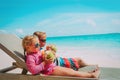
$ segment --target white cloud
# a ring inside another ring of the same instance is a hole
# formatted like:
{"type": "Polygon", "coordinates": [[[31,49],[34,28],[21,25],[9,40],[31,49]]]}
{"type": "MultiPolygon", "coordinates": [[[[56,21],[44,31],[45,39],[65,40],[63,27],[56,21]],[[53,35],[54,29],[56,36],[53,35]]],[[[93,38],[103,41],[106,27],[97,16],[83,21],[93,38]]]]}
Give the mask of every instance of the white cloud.
{"type": "Polygon", "coordinates": [[[36,26],[47,27],[55,27],[62,26],[60,27],[65,26],[66,27],[67,26],[77,25],[75,24],[79,25],[78,26],[84,23],[85,24],[95,27],[96,27],[96,24],[94,20],[100,18],[99,13],[98,15],[96,14],[87,14],[73,13],[64,13],[62,14],[58,14],[58,15],[48,19],[44,19],[46,20],[40,21],[39,24],[38,22],[36,26]]]}
{"type": "Polygon", "coordinates": [[[86,20],[87,24],[88,24],[94,27],[96,27],[96,25],[95,21],[91,20],[92,19],[88,19],[86,20]]]}
{"type": "Polygon", "coordinates": [[[120,25],[120,19],[116,19],[112,20],[112,23],[116,25],[120,25]]]}
{"type": "Polygon", "coordinates": [[[68,16],[64,16],[64,15],[60,17],[59,15],[55,17],[54,18],[45,20],[38,23],[37,22],[37,26],[39,26],[43,27],[41,26],[46,27],[44,26],[48,27],[52,27],[65,26],[69,26],[69,27],[76,24],[81,25],[82,23],[86,23],[86,24],[91,26],[96,27],[96,23],[92,20],[94,19],[89,18],[91,19],[86,18],[82,18],[79,14],[79,16],[73,15],[69,15],[69,18],[68,16]]]}
{"type": "Polygon", "coordinates": [[[45,19],[47,20],[44,20],[40,22],[38,22],[36,26],[42,26],[46,25],[52,21],[49,19],[45,19]]]}
{"type": "Polygon", "coordinates": [[[36,26],[40,27],[38,26],[45,27],[55,27],[62,26],[60,27],[64,26],[67,26],[77,24],[81,24],[79,23],[83,22],[82,18],[78,17],[74,17],[74,15],[70,15],[72,16],[68,15],[69,16],[64,15],[56,15],[58,16],[54,16],[52,19],[48,18],[50,19],[46,19],[42,21],[39,22],[39,24],[38,22],[36,26]]]}
{"type": "Polygon", "coordinates": [[[75,34],[79,33],[77,34],[86,33],[95,33],[93,32],[98,33],[108,32],[112,31],[110,32],[115,32],[116,30],[112,28],[116,28],[113,26],[120,24],[120,22],[119,17],[120,13],[81,13],[83,14],[79,13],[64,13],[62,14],[58,14],[54,16],[50,17],[52,18],[47,17],[49,18],[42,20],[44,21],[39,21],[41,22],[37,23],[36,29],[43,30],[49,33],[49,31],[51,35],[56,35],[67,34],[74,34],[75,32],[75,34]],[[111,21],[112,19],[116,19],[117,20],[113,20],[112,23],[115,23],[112,25],[111,26],[111,21]],[[63,30],[67,30],[64,33],[63,32],[63,30]],[[95,28],[94,32],[93,29],[93,28],[95,28]],[[59,32],[60,29],[62,32],[59,32]],[[56,30],[56,34],[54,34],[55,32],[56,30]],[[72,29],[72,33],[71,32],[72,29]]]}
{"type": "Polygon", "coordinates": [[[20,34],[23,34],[23,29],[16,29],[16,32],[20,34]]]}

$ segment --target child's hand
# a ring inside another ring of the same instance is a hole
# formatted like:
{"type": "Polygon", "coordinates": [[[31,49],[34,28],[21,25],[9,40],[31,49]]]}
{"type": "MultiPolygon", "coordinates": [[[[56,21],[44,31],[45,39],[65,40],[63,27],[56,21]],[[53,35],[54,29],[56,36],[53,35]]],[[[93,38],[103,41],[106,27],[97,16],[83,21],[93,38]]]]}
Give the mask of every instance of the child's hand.
{"type": "Polygon", "coordinates": [[[41,51],[42,55],[42,59],[45,60],[45,51],[43,50],[41,51]]]}
{"type": "Polygon", "coordinates": [[[53,61],[52,59],[46,59],[44,60],[46,64],[50,64],[54,62],[53,61]]]}
{"type": "Polygon", "coordinates": [[[50,50],[46,51],[45,52],[45,60],[48,61],[52,61],[53,62],[55,58],[55,57],[54,53],[50,50]]]}

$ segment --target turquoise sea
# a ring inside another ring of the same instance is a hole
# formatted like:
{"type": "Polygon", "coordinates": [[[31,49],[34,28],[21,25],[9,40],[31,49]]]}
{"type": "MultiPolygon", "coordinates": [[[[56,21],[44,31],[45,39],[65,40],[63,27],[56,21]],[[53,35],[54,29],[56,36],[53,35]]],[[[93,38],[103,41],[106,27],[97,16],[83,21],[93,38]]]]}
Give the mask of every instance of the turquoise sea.
{"type": "Polygon", "coordinates": [[[51,44],[51,43],[56,45],[59,46],[68,46],[83,47],[100,47],[104,48],[102,47],[106,48],[104,47],[109,48],[111,47],[112,48],[116,47],[114,48],[120,48],[120,33],[110,33],[108,34],[101,34],[87,35],[83,35],[71,36],[67,36],[53,37],[48,37],[47,39],[47,43],[50,44],[51,44]]]}

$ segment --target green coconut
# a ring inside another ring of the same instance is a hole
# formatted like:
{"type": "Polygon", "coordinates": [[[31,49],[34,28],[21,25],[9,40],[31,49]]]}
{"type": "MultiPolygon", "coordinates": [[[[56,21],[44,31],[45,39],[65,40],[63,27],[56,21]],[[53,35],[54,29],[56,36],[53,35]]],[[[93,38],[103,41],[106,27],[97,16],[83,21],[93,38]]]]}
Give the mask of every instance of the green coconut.
{"type": "Polygon", "coordinates": [[[46,51],[47,57],[45,58],[54,60],[55,57],[53,53],[51,52],[53,51],[46,51]]]}

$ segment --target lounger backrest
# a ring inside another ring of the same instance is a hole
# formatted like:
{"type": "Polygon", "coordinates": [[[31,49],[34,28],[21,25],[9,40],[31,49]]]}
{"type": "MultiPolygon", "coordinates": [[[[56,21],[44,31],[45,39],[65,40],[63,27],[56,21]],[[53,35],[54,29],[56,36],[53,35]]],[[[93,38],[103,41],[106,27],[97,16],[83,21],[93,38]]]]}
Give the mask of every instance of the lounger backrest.
{"type": "Polygon", "coordinates": [[[4,51],[10,56],[18,63],[21,64],[19,65],[26,69],[26,65],[25,64],[23,52],[24,52],[22,46],[22,39],[21,39],[15,35],[11,34],[0,33],[0,48],[4,51]]]}

